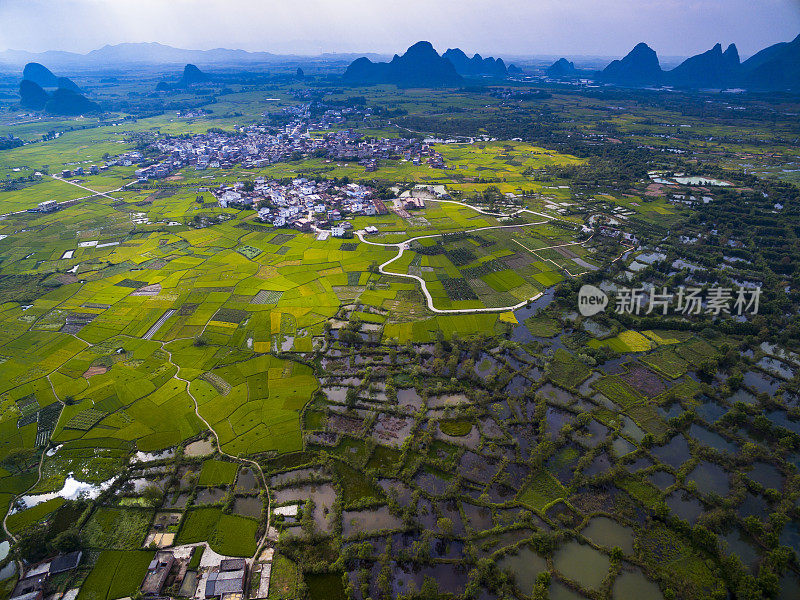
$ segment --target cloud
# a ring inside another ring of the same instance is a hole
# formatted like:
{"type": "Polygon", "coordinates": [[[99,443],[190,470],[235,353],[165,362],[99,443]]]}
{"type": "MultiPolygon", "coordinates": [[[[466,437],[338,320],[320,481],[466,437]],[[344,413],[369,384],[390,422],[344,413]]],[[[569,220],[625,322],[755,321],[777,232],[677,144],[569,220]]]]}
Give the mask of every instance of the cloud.
{"type": "Polygon", "coordinates": [[[399,52],[418,39],[428,39],[441,50],[457,45],[468,51],[502,54],[622,55],[639,41],[646,41],[662,55],[685,55],[709,49],[715,42],[736,43],[745,55],[777,41],[792,39],[800,30],[800,2],[794,0],[516,0],[196,0],[0,0],[0,49],[12,48],[36,51],[59,49],[85,52],[109,43],[155,41],[179,47],[204,49],[222,47],[279,52],[399,52]]]}

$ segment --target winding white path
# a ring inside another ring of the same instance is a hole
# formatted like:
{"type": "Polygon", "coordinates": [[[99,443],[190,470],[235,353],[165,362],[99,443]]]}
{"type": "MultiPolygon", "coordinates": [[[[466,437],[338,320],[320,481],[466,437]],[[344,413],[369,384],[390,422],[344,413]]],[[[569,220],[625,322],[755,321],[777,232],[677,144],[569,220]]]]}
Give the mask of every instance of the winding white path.
{"type": "MultiPolygon", "coordinates": [[[[419,276],[388,271],[386,267],[400,259],[412,242],[422,239],[440,237],[446,234],[435,234],[419,236],[397,243],[387,243],[375,242],[365,239],[363,229],[355,232],[360,241],[370,245],[386,247],[396,247],[399,254],[378,266],[379,273],[412,279],[419,282],[429,310],[438,314],[459,314],[488,313],[514,311],[537,299],[542,296],[543,292],[512,306],[463,309],[440,309],[434,306],[433,298],[429,291],[425,280],[419,276]]],[[[527,227],[544,224],[551,220],[556,220],[552,216],[527,209],[521,209],[510,214],[494,213],[486,211],[465,203],[451,200],[434,200],[437,202],[460,205],[472,209],[481,214],[496,217],[513,217],[525,213],[543,217],[547,220],[529,223],[480,227],[459,232],[460,233],[469,233],[494,229],[517,228],[527,227]]],[[[591,237],[585,241],[551,246],[537,249],[537,252],[543,250],[574,245],[582,245],[590,241],[591,237]]],[[[535,255],[535,252],[520,244],[524,248],[535,255]]]]}

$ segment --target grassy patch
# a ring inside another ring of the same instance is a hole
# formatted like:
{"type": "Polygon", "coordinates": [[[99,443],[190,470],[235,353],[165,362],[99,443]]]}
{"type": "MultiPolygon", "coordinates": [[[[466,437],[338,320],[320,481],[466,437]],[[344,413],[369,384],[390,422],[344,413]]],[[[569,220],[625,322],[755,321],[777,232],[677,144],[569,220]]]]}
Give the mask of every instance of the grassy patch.
{"type": "Polygon", "coordinates": [[[532,317],[525,320],[524,323],[527,328],[533,336],[546,338],[553,337],[559,334],[562,330],[561,324],[555,319],[543,317],[532,317]]]}
{"type": "Polygon", "coordinates": [[[223,514],[219,508],[196,508],[188,511],[184,518],[176,543],[183,544],[207,541],[213,550],[220,554],[228,556],[251,556],[255,552],[257,544],[256,535],[258,528],[258,522],[252,519],[233,515],[223,514]]]}
{"type": "Polygon", "coordinates": [[[460,437],[468,435],[472,429],[473,425],[468,419],[450,419],[440,421],[439,424],[440,430],[445,434],[451,436],[460,437]]]}
{"type": "Polygon", "coordinates": [[[52,513],[64,504],[65,500],[61,497],[57,497],[39,504],[29,509],[25,510],[9,515],[6,523],[9,530],[16,533],[40,521],[52,513]]]}
{"type": "Polygon", "coordinates": [[[334,471],[341,484],[343,492],[343,501],[345,506],[354,502],[366,499],[378,499],[382,497],[381,491],[377,488],[359,472],[345,464],[344,462],[337,460],[334,463],[334,471]]]}
{"type": "Polygon", "coordinates": [[[637,332],[628,330],[621,333],[614,337],[603,340],[592,339],[586,344],[590,347],[597,348],[605,346],[619,353],[642,352],[649,350],[653,347],[654,342],[637,332]]]}
{"type": "Polygon", "coordinates": [[[198,480],[198,485],[205,486],[217,486],[233,484],[238,470],[238,464],[226,461],[212,460],[208,460],[203,463],[198,480]]]}
{"type": "Polygon", "coordinates": [[[523,488],[518,497],[519,501],[523,504],[537,511],[542,511],[548,505],[555,501],[565,497],[566,491],[558,480],[546,470],[540,469],[523,488]]]}
{"type": "Polygon", "coordinates": [[[551,381],[565,388],[572,388],[578,385],[590,375],[590,369],[578,359],[564,349],[558,348],[555,353],[547,368],[547,373],[551,381]]]}
{"type": "Polygon", "coordinates": [[[155,552],[147,551],[104,551],[100,555],[94,567],[82,585],[77,600],[113,600],[119,598],[133,596],[138,590],[143,580],[150,562],[153,558],[155,552]]]}
{"type": "Polygon", "coordinates": [[[688,370],[688,364],[678,354],[674,349],[667,347],[662,347],[647,355],[641,357],[640,361],[667,377],[673,379],[680,377],[688,370]]]}
{"type": "Polygon", "coordinates": [[[278,600],[293,600],[299,596],[299,585],[301,581],[301,573],[297,565],[292,561],[280,554],[275,554],[273,558],[268,598],[278,600]]]}
{"type": "Polygon", "coordinates": [[[152,518],[152,513],[148,511],[132,509],[99,507],[91,516],[81,532],[87,546],[91,548],[101,548],[119,550],[130,550],[140,548],[147,532],[152,518]]]}
{"type": "Polygon", "coordinates": [[[644,396],[617,376],[612,375],[601,378],[592,384],[592,387],[598,392],[602,394],[610,400],[625,408],[627,408],[644,400],[644,396]]]}
{"type": "Polygon", "coordinates": [[[656,523],[643,534],[640,540],[641,553],[644,560],[652,567],[661,572],[664,577],[692,590],[693,594],[678,594],[679,597],[713,597],[715,592],[723,589],[723,583],[704,558],[691,544],[677,533],[660,524],[656,523]]]}

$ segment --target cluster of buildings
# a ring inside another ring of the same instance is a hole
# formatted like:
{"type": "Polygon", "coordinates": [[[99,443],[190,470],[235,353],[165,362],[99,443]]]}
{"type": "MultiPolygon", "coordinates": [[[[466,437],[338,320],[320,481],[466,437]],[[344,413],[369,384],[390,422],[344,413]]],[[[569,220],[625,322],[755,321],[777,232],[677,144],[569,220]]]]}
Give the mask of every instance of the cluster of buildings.
{"type": "Polygon", "coordinates": [[[357,162],[368,172],[377,170],[380,160],[404,160],[417,165],[428,164],[431,168],[442,169],[447,168],[443,157],[429,145],[415,139],[393,138],[365,139],[353,130],[337,130],[316,137],[309,134],[302,120],[294,121],[277,132],[268,126],[259,125],[244,127],[235,134],[220,132],[210,132],[188,138],[171,137],[158,140],[154,145],[162,156],[157,163],[137,169],[135,173],[140,181],[165,178],[177,169],[191,167],[201,171],[210,168],[229,168],[238,165],[244,168],[258,168],[301,158],[318,157],[330,162],[338,161],[357,162]]]}
{"type": "Polygon", "coordinates": [[[185,548],[179,548],[176,552],[169,550],[159,550],[151,562],[140,588],[141,595],[146,598],[164,598],[166,588],[180,588],[180,595],[203,600],[217,599],[222,600],[241,600],[246,597],[248,565],[244,558],[224,558],[218,561],[212,566],[204,568],[199,576],[189,577],[187,569],[192,552],[184,552],[185,548]]]}
{"type": "Polygon", "coordinates": [[[83,555],[80,550],[65,554],[61,554],[55,557],[30,566],[25,572],[24,576],[19,579],[11,595],[9,600],[43,600],[46,585],[50,578],[76,569],[79,565],[83,555]]]}
{"type": "MultiPolygon", "coordinates": [[[[241,600],[247,596],[248,582],[248,564],[246,559],[218,557],[198,571],[189,571],[192,555],[203,548],[186,546],[168,550],[160,550],[155,553],[139,588],[142,598],[163,598],[168,596],[167,589],[180,589],[180,595],[201,600],[241,600]]],[[[76,570],[80,565],[84,554],[80,551],[75,551],[31,565],[27,568],[11,593],[10,600],[44,600],[50,579],[76,570]]],[[[65,596],[74,599],[77,595],[78,589],[73,589],[65,596]]]]}
{"type": "Polygon", "coordinates": [[[286,184],[261,177],[256,179],[252,187],[241,182],[211,190],[220,206],[224,208],[231,206],[257,210],[259,220],[277,227],[292,227],[302,231],[313,231],[329,229],[333,237],[343,237],[353,225],[344,221],[345,217],[387,215],[388,210],[383,201],[375,196],[373,188],[355,183],[337,185],[330,181],[312,181],[305,178],[297,178],[286,184]]]}

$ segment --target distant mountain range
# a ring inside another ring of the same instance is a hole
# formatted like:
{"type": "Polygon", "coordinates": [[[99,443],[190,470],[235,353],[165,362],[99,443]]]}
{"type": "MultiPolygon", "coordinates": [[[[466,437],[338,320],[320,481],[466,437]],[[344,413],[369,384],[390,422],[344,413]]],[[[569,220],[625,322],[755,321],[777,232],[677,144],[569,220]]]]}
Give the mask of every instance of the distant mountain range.
{"type": "MultiPolygon", "coordinates": [[[[346,63],[361,55],[353,53],[325,54],[315,57],[296,55],[279,55],[266,52],[252,52],[219,48],[210,50],[193,50],[181,49],[154,42],[152,43],[124,43],[116,45],[108,45],[85,54],[60,51],[50,51],[39,53],[15,50],[0,51],[0,64],[12,67],[24,65],[31,62],[46,64],[52,68],[89,70],[102,68],[128,66],[183,65],[188,63],[206,66],[211,65],[226,65],[241,64],[246,65],[283,63],[289,61],[296,61],[300,62],[321,59],[346,63]]],[[[383,55],[367,54],[374,59],[380,59],[383,55]]]]}
{"type": "Polygon", "coordinates": [[[721,44],[716,44],[712,49],[687,59],[672,70],[662,71],[656,52],[644,43],[639,43],[623,58],[612,62],[600,72],[579,71],[565,59],[561,59],[546,70],[549,77],[564,79],[586,77],[624,86],[665,85],[689,88],[723,88],[738,87],[762,91],[800,90],[800,35],[792,41],[779,43],[764,49],[742,63],[735,44],[730,45],[723,52],[721,44]]]}
{"type": "MultiPolygon", "coordinates": [[[[68,70],[73,73],[96,70],[133,68],[150,66],[197,65],[204,67],[275,65],[290,62],[326,61],[349,65],[343,77],[344,82],[353,84],[392,83],[402,86],[446,87],[463,85],[464,78],[487,77],[498,79],[523,73],[515,65],[508,65],[501,59],[474,54],[471,58],[459,48],[449,49],[440,56],[429,42],[418,42],[402,56],[395,55],[390,62],[379,62],[384,57],[374,54],[325,54],[314,57],[227,49],[187,50],[156,43],[126,43],[106,46],[85,54],[57,51],[39,53],[11,50],[0,52],[0,67],[15,71],[26,64],[39,65],[23,76],[43,88],[67,89],[79,93],[79,88],[69,79],[56,77],[43,63],[53,69],[68,70]]],[[[771,45],[742,63],[734,43],[724,49],[719,43],[708,51],[687,59],[672,70],[662,70],[657,53],[644,43],[640,43],[624,58],[613,61],[600,71],[581,70],[564,57],[545,70],[549,77],[561,79],[587,78],[623,86],[668,85],[691,88],[712,88],[739,87],[756,90],[800,90],[800,35],[792,41],[771,45]]]]}
{"type": "Polygon", "coordinates": [[[412,46],[401,56],[395,55],[390,62],[373,62],[366,57],[362,57],[352,62],[342,78],[345,82],[356,85],[383,83],[395,84],[401,87],[449,87],[463,85],[465,77],[490,77],[504,80],[509,74],[521,73],[513,64],[507,67],[502,59],[475,54],[470,58],[460,48],[450,49],[440,56],[429,41],[420,41],[412,46]]]}

